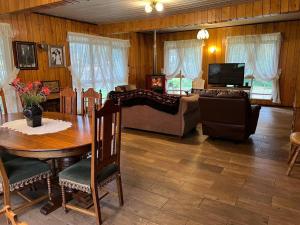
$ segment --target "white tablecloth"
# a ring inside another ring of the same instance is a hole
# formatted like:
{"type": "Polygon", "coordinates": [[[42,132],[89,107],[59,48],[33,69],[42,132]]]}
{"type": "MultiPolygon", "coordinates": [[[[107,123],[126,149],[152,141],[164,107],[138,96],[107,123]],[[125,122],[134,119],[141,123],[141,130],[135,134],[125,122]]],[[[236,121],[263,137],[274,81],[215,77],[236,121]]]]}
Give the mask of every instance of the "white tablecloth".
{"type": "Polygon", "coordinates": [[[11,130],[17,131],[28,135],[41,135],[46,134],[59,132],[67,129],[71,127],[72,127],[72,123],[60,120],[56,120],[47,118],[42,118],[42,126],[33,128],[28,126],[26,120],[27,119],[24,119],[16,120],[5,123],[0,127],[5,128],[7,128],[11,130]]]}

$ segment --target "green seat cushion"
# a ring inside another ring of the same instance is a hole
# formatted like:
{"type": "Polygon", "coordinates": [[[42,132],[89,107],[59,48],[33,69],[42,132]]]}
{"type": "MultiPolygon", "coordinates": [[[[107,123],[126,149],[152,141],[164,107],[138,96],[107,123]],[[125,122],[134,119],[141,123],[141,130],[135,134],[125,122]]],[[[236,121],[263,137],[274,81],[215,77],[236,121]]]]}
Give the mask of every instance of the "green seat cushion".
{"type": "Polygon", "coordinates": [[[37,159],[23,158],[20,157],[13,160],[9,161],[5,163],[4,164],[9,181],[10,185],[27,180],[34,177],[36,178],[34,180],[40,179],[45,177],[46,175],[51,173],[50,167],[48,164],[37,159]]]}
{"type": "MultiPolygon", "coordinates": [[[[72,183],[81,184],[85,186],[90,186],[91,182],[90,180],[91,176],[91,160],[89,159],[85,159],[71,166],[59,173],[59,179],[61,180],[68,181],[72,183]]],[[[120,170],[116,164],[112,164],[102,169],[100,173],[98,174],[97,178],[100,183],[115,173],[120,170]]]]}
{"type": "Polygon", "coordinates": [[[3,163],[7,162],[14,159],[19,158],[16,156],[12,155],[8,153],[3,150],[0,149],[0,158],[1,158],[3,163]]]}

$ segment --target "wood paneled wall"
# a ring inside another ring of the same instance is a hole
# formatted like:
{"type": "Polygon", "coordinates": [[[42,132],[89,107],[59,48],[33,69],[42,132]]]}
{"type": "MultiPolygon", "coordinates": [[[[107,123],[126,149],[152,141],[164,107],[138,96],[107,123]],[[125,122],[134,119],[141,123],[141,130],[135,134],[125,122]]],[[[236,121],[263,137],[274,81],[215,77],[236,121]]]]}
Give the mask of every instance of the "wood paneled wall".
{"type": "Polygon", "coordinates": [[[249,0],[249,2],[209,9],[204,9],[196,10],[193,12],[183,13],[170,16],[164,16],[148,19],[144,19],[132,21],[128,21],[111,24],[107,24],[100,26],[101,30],[101,33],[106,34],[128,32],[137,32],[142,31],[181,27],[193,25],[202,25],[208,23],[215,23],[232,21],[249,19],[257,17],[267,17],[275,15],[298,12],[300,11],[300,0],[249,0]]]}
{"type": "MultiPolygon", "coordinates": [[[[14,40],[21,41],[30,41],[38,43],[44,43],[54,45],[65,45],[66,61],[66,65],[69,66],[70,62],[69,51],[67,41],[67,32],[69,31],[83,33],[94,34],[98,34],[98,27],[95,25],[87,24],[59,18],[36,14],[26,13],[19,13],[0,17],[0,22],[8,23],[11,24],[13,31],[15,35],[14,40]]],[[[70,71],[66,68],[49,68],[48,63],[48,52],[37,48],[38,58],[39,70],[21,70],[18,76],[24,81],[43,80],[60,80],[62,87],[69,86],[72,84],[70,71]]]]}
{"type": "Polygon", "coordinates": [[[131,46],[129,52],[129,60],[128,64],[129,68],[129,84],[133,84],[140,88],[145,88],[145,78],[147,74],[152,74],[153,70],[153,35],[149,33],[140,33],[132,32],[130,33],[114,35],[109,35],[109,37],[124,39],[130,40],[131,46]]]}
{"type": "MultiPolygon", "coordinates": [[[[203,79],[207,80],[208,68],[208,64],[213,63],[223,63],[225,60],[225,41],[227,36],[240,35],[262,34],[267,33],[282,32],[283,38],[280,60],[280,67],[282,70],[280,81],[280,86],[282,105],[285,106],[291,106],[293,105],[296,88],[297,77],[300,83],[300,65],[299,61],[300,45],[300,21],[289,21],[287,22],[282,22],[248,25],[221,28],[209,29],[210,37],[205,43],[203,59],[203,79]],[[217,49],[216,53],[211,53],[207,50],[214,45],[217,49]]],[[[163,43],[167,40],[176,40],[195,39],[198,31],[188,31],[186,32],[180,32],[161,34],[158,37],[158,69],[163,68],[163,43]]]]}
{"type": "Polygon", "coordinates": [[[69,1],[63,0],[19,0],[0,0],[0,14],[3,14],[15,12],[19,11],[32,9],[37,7],[54,5],[58,4],[62,4],[73,1],[71,0],[67,0],[69,1]]]}

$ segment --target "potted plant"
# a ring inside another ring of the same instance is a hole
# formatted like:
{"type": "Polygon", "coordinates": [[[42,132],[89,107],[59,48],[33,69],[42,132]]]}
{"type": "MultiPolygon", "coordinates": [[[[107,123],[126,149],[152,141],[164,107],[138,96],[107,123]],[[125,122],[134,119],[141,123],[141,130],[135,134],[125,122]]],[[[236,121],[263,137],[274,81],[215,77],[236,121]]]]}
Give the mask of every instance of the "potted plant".
{"type": "Polygon", "coordinates": [[[30,82],[26,84],[21,82],[20,78],[16,78],[10,85],[14,87],[19,95],[23,105],[24,106],[23,113],[26,119],[27,123],[28,126],[33,127],[37,127],[42,125],[42,116],[43,110],[41,106],[39,105],[43,102],[46,101],[47,97],[50,93],[50,91],[48,87],[42,85],[41,81],[30,82]]]}

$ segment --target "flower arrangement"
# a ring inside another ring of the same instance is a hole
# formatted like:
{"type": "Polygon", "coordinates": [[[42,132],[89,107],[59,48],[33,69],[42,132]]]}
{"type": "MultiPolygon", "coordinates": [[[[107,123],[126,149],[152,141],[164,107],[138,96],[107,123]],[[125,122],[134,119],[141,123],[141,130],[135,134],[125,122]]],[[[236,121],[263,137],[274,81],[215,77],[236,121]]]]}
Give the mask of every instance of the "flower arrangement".
{"type": "Polygon", "coordinates": [[[16,78],[10,85],[15,88],[21,99],[25,107],[31,107],[35,105],[38,105],[43,102],[46,101],[47,97],[50,93],[50,91],[48,87],[42,85],[41,81],[30,82],[26,84],[21,82],[20,78],[16,78]]]}

